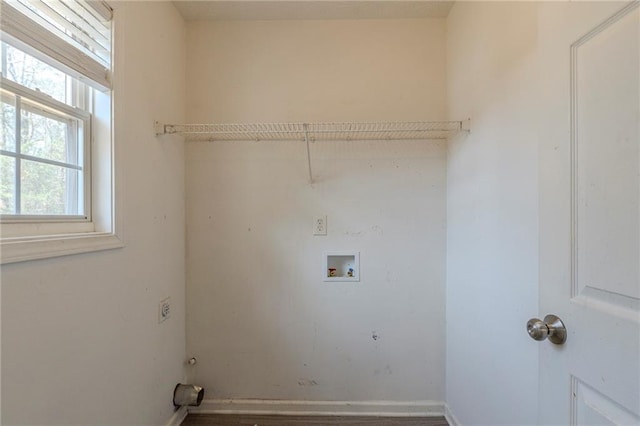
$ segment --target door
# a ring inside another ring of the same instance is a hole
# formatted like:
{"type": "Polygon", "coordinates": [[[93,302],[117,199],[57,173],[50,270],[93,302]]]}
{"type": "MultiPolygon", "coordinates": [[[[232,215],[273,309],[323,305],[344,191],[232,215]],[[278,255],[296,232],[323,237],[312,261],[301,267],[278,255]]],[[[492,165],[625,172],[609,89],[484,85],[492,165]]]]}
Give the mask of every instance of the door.
{"type": "Polygon", "coordinates": [[[540,357],[539,404],[539,423],[570,425],[597,424],[640,425],[640,182],[640,123],[640,11],[637,3],[601,2],[544,3],[539,10],[539,41],[542,108],[540,126],[540,315],[555,314],[565,323],[568,338],[562,346],[547,341],[537,342],[540,357]]]}

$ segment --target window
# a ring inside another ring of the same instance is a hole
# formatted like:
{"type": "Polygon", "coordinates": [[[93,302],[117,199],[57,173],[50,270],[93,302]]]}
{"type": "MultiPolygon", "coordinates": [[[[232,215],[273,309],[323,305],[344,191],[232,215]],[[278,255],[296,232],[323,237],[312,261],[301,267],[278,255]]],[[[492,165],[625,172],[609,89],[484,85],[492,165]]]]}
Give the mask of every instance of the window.
{"type": "Polygon", "coordinates": [[[0,57],[1,63],[0,100],[2,127],[0,131],[0,211],[2,263],[54,256],[121,246],[113,225],[113,189],[111,147],[111,9],[104,2],[83,0],[48,1],[2,0],[0,57]]]}
{"type": "Polygon", "coordinates": [[[90,156],[90,112],[83,107],[91,104],[83,99],[92,92],[75,79],[10,45],[2,42],[0,49],[3,77],[0,100],[2,108],[2,137],[0,141],[0,189],[0,213],[3,219],[37,218],[41,220],[67,218],[71,219],[90,220],[91,215],[90,196],[90,179],[88,163],[90,156]]]}

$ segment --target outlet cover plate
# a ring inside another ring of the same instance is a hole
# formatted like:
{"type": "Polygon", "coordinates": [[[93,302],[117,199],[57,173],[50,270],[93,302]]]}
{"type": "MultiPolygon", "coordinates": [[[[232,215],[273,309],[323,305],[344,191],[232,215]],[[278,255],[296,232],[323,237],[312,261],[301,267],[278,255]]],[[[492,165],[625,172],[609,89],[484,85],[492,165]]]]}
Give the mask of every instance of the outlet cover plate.
{"type": "Polygon", "coordinates": [[[170,297],[167,297],[167,298],[159,302],[158,311],[158,323],[160,323],[164,321],[170,317],[171,313],[171,308],[170,297]]]}
{"type": "Polygon", "coordinates": [[[327,235],[327,215],[321,215],[314,217],[313,228],[313,235],[327,235]]]}

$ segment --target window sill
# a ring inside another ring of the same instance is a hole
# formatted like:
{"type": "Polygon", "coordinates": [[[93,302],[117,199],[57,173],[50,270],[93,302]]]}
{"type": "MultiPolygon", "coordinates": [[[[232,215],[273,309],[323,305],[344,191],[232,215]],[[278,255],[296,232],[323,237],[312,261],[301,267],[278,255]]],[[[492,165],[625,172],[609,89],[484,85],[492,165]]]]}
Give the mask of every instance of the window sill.
{"type": "Polygon", "coordinates": [[[108,233],[91,232],[87,233],[59,235],[42,237],[10,238],[3,239],[0,245],[0,264],[6,264],[78,254],[112,249],[124,247],[124,243],[116,234],[108,233]]]}

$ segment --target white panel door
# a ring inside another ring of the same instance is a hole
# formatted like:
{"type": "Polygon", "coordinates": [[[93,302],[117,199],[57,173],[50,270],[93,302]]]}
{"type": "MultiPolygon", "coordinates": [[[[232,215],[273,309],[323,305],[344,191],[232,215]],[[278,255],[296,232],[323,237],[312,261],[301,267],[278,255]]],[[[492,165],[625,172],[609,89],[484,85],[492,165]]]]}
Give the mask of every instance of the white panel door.
{"type": "Polygon", "coordinates": [[[540,92],[543,99],[540,128],[540,318],[553,313],[563,320],[569,333],[564,345],[555,345],[548,341],[532,342],[540,352],[539,424],[584,425],[640,425],[640,66],[640,10],[637,3],[604,2],[600,3],[582,2],[560,3],[551,2],[541,5],[539,11],[540,92]]]}

